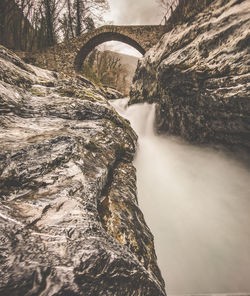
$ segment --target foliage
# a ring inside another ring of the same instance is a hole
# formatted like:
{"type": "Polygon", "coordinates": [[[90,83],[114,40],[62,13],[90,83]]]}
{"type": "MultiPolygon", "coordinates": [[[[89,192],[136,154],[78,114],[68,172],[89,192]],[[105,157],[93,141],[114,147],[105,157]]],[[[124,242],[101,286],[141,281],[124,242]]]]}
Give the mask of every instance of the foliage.
{"type": "Polygon", "coordinates": [[[165,25],[167,21],[171,16],[173,12],[179,4],[179,0],[156,0],[156,1],[159,5],[161,9],[164,13],[163,20],[162,18],[161,24],[162,24],[164,20],[165,25]]]}
{"type": "Polygon", "coordinates": [[[0,15],[0,33],[4,31],[9,32],[14,36],[13,48],[25,50],[42,49],[54,45],[58,42],[72,38],[85,32],[93,29],[103,21],[101,16],[108,7],[107,0],[1,0],[0,7],[1,14],[0,15]],[[29,30],[32,31],[32,35],[26,32],[29,30]],[[26,40],[24,42],[23,37],[24,35],[26,40]]]}
{"type": "Polygon", "coordinates": [[[108,5],[106,0],[65,0],[66,5],[65,6],[64,12],[60,20],[59,20],[61,25],[61,29],[64,33],[64,39],[69,39],[79,35],[87,31],[92,30],[103,21],[101,17],[103,11],[108,9],[108,5]]]}
{"type": "Polygon", "coordinates": [[[89,56],[85,62],[83,66],[83,73],[87,78],[91,80],[95,83],[104,86],[112,87],[117,89],[125,94],[126,83],[127,69],[124,65],[122,65],[119,58],[112,55],[112,53],[105,51],[94,50],[89,56]]]}

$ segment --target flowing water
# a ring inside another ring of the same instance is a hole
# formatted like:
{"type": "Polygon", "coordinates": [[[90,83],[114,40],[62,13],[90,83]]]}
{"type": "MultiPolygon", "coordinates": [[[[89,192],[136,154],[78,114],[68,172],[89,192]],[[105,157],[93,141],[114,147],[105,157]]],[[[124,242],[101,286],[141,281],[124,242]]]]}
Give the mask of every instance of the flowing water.
{"type": "Polygon", "coordinates": [[[156,135],[153,131],[154,113],[154,105],[144,104],[127,107],[128,99],[120,99],[111,103],[121,115],[128,119],[139,136],[137,154],[134,162],[137,172],[138,199],[140,207],[144,214],[146,221],[155,237],[155,245],[159,265],[166,283],[168,294],[209,293],[241,293],[250,291],[250,173],[242,166],[222,153],[206,148],[198,148],[187,144],[176,138],[156,135]]]}

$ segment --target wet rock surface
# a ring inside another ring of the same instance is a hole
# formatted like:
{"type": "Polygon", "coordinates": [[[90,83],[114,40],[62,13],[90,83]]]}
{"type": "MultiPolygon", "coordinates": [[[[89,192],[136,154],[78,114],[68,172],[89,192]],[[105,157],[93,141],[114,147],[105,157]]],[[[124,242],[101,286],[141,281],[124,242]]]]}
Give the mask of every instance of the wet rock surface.
{"type": "Polygon", "coordinates": [[[128,122],[119,116],[104,98],[103,92],[82,77],[71,79],[60,78],[58,74],[27,65],[4,47],[0,47],[0,211],[0,295],[94,295],[130,296],[134,295],[153,296],[165,295],[164,283],[157,265],[153,242],[153,237],[145,222],[138,205],[136,194],[136,176],[132,162],[136,146],[136,136],[128,122]]]}
{"type": "Polygon", "coordinates": [[[125,96],[122,93],[115,89],[110,87],[106,87],[105,89],[104,87],[105,95],[106,99],[111,100],[115,99],[119,99],[125,96]]]}
{"type": "Polygon", "coordinates": [[[134,83],[131,92],[132,99],[130,103],[148,101],[157,103],[157,128],[160,133],[167,133],[180,136],[192,143],[199,143],[217,145],[228,148],[250,159],[250,59],[249,45],[250,9],[249,1],[239,1],[233,0],[229,1],[215,0],[207,9],[200,13],[189,22],[177,26],[171,31],[166,34],[156,46],[147,52],[144,58],[140,60],[134,79],[134,83]]]}

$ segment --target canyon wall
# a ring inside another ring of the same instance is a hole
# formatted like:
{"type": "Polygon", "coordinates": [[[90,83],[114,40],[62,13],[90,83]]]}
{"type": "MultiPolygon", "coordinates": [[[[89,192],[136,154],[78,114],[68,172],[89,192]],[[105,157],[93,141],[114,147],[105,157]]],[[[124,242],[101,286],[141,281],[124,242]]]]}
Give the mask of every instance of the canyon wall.
{"type": "Polygon", "coordinates": [[[26,296],[31,295],[79,295],[88,296],[105,295],[115,296],[141,295],[156,296],[165,295],[165,285],[157,265],[152,234],[146,224],[137,202],[135,169],[132,163],[136,147],[137,138],[128,121],[120,117],[106,99],[103,91],[81,76],[66,79],[61,77],[58,73],[40,69],[26,64],[12,52],[1,46],[0,51],[0,220],[0,295],[26,296]]]}
{"type": "Polygon", "coordinates": [[[249,50],[250,40],[250,8],[249,1],[240,0],[215,0],[207,8],[189,20],[180,24],[176,24],[174,28],[164,35],[157,45],[148,51],[140,61],[134,78],[134,82],[132,87],[130,104],[145,101],[157,103],[157,116],[156,125],[158,132],[179,136],[192,143],[213,145],[217,145],[237,152],[237,154],[250,160],[250,54],[249,50]]]}

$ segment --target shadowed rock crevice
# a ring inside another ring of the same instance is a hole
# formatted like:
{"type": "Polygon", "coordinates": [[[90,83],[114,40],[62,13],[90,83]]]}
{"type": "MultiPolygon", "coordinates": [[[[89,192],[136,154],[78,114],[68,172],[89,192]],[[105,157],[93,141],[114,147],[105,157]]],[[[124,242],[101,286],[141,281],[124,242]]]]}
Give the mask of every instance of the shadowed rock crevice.
{"type": "Polygon", "coordinates": [[[105,190],[98,204],[98,210],[102,224],[107,233],[113,237],[121,244],[126,245],[138,259],[140,263],[144,265],[145,268],[154,274],[160,280],[159,285],[162,280],[159,269],[155,263],[156,257],[153,245],[153,237],[150,233],[150,229],[142,227],[145,223],[143,215],[139,208],[137,200],[135,188],[136,182],[136,173],[134,167],[129,163],[120,162],[116,167],[112,175],[112,180],[109,185],[105,190]],[[119,195],[119,190],[120,186],[125,189],[122,193],[122,196],[119,195]],[[140,237],[144,238],[141,242],[137,239],[140,237]],[[135,208],[133,212],[129,210],[131,207],[135,208]],[[145,252],[148,256],[144,256],[145,252]]]}

